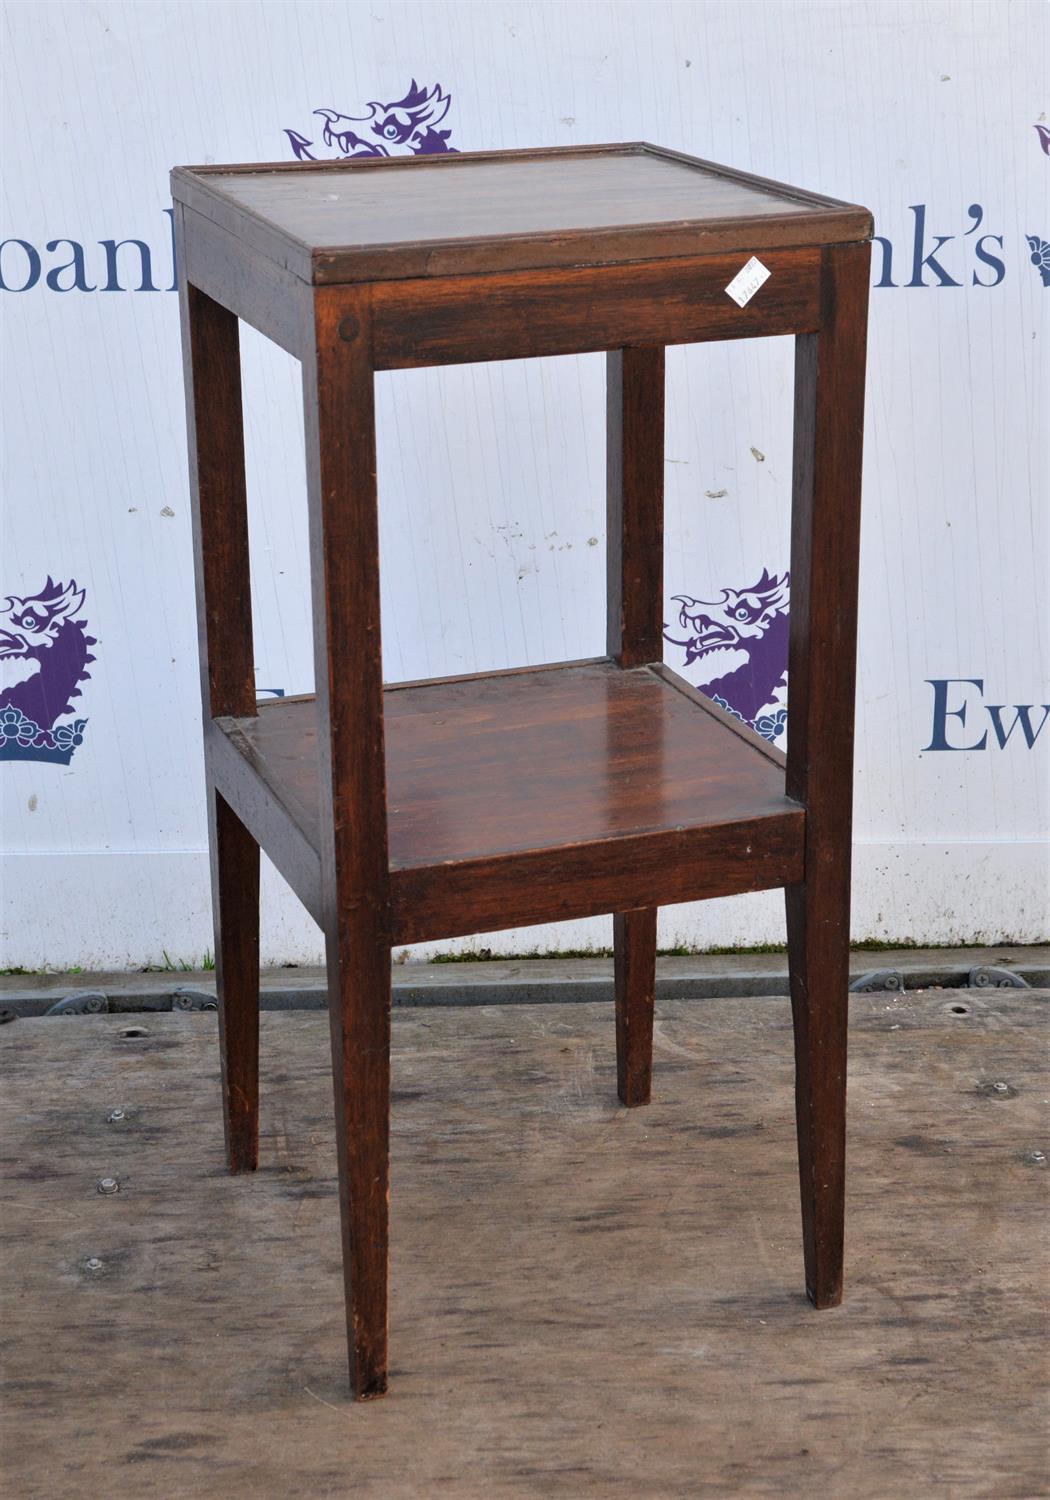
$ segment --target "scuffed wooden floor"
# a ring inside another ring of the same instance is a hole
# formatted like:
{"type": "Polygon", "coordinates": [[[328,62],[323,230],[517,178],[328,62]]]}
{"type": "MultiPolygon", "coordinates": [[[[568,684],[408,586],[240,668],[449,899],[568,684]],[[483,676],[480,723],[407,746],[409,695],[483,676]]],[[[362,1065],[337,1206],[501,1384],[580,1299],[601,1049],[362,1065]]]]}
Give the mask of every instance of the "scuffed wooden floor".
{"type": "Polygon", "coordinates": [[[846,1304],[818,1314],[803,1299],[795,1172],[788,1009],[781,999],[661,1003],[654,1105],[628,1114],[616,1105],[611,1008],[596,1005],[402,1011],[395,1014],[390,1397],[357,1407],[346,1400],[326,1019],[320,1014],[264,1014],[263,1166],[253,1178],[223,1172],[214,1018],[204,1015],[19,1020],[0,1030],[4,1188],[0,1240],[6,1301],[2,1331],[4,1492],[21,1500],[217,1497],[639,1496],[1032,1497],[1046,1494],[1046,1182],[1044,994],[945,992],[853,999],[846,1304]],[[120,1180],[115,1196],[95,1190],[106,1175],[120,1180]]]}

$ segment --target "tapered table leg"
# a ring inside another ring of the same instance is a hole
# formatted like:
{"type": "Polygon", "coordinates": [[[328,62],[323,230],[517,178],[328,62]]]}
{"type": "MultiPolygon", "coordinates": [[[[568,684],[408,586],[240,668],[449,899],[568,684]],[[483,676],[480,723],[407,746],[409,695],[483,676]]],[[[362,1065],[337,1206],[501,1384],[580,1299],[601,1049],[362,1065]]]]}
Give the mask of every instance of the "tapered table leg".
{"type": "Polygon", "coordinates": [[[258,1159],[259,1075],[259,885],[260,859],[258,845],[218,793],[212,793],[213,809],[211,837],[215,954],[224,1119],[227,1160],[231,1172],[255,1170],[258,1159]]]}
{"type": "Polygon", "coordinates": [[[807,1296],[819,1308],[841,1301],[844,1224],[847,1029],[856,619],[869,244],[828,247],[823,251],[821,332],[797,339],[794,490],[792,527],[787,792],[806,806],[805,883],[786,891],[790,984],[795,1038],[797,1126],[807,1296]]]}
{"type": "MultiPolygon", "coordinates": [[[[219,716],[248,716],[256,714],[238,319],[184,277],[180,293],[203,712],[204,723],[219,716]]],[[[227,1158],[231,1172],[254,1170],[258,1158],[259,848],[209,780],[207,786],[222,1085],[227,1158]]],[[[182,264],[185,239],[181,209],[176,223],[182,264]]]]}
{"type": "Polygon", "coordinates": [[[322,871],[350,1382],[357,1400],[383,1395],[387,1385],[388,1218],[390,1076],[390,925],[381,650],[374,398],[367,292],[340,288],[314,298],[314,356],[303,361],[310,534],[314,587],[314,638],[321,793],[322,871]]]}
{"type": "Polygon", "coordinates": [[[614,968],[618,1095],[626,1106],[649,1104],[651,1095],[657,915],[656,908],[617,913],[614,917],[614,968]]]}
{"type": "MultiPolygon", "coordinates": [[[[640,346],[609,350],[606,361],[607,607],[607,651],[624,669],[663,659],[663,488],[665,404],[665,354],[662,346],[640,346]]],[[[614,915],[614,960],[618,1094],[627,1106],[649,1103],[651,1094],[657,912],[653,907],[614,915]]]]}
{"type": "Polygon", "coordinates": [[[389,1025],[391,978],[389,946],[369,934],[365,923],[357,931],[351,918],[328,950],[329,993],[344,1276],[351,1389],[358,1400],[383,1395],[387,1387],[388,1208],[389,1182],[389,1025]]]}

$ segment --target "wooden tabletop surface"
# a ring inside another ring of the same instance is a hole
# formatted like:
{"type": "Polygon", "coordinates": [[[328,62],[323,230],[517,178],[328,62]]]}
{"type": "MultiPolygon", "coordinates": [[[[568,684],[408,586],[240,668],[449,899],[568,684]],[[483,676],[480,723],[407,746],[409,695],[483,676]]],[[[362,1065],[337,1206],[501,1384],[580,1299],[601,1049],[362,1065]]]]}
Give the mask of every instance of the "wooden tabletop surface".
{"type": "Polygon", "coordinates": [[[278,259],[305,279],[332,281],[546,266],[578,262],[601,263],[730,249],[750,252],[785,245],[809,245],[867,238],[872,228],[868,210],[642,142],[603,146],[257,165],[178,168],[172,174],[173,196],[278,259]]]}

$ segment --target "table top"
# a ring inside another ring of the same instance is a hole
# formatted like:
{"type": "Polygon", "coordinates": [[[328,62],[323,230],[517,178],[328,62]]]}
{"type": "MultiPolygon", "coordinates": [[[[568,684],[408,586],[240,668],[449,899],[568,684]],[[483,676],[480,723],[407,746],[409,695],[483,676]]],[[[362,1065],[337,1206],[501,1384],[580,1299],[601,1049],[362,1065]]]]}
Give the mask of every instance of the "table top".
{"type": "Polygon", "coordinates": [[[873,229],[868,210],[641,142],[598,146],[234,166],[180,167],[172,171],[172,196],[305,280],[318,284],[638,260],[731,251],[747,252],[866,239],[873,229]]]}

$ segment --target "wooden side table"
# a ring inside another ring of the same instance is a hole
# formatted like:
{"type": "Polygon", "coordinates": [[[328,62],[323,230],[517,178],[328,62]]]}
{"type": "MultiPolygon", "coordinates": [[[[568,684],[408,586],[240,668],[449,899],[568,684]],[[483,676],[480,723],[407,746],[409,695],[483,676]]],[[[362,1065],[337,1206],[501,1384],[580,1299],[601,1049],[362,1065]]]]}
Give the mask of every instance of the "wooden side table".
{"type": "Polygon", "coordinates": [[[326,933],[351,1389],[361,1399],[386,1390],[390,977],[391,945],[614,912],[618,1095],[627,1106],[649,1101],[657,907],[770,887],[786,887],[806,1289],[818,1308],[841,1300],[847,989],[856,608],[870,213],[855,207],[642,143],[581,148],[294,164],[179,168],[171,174],[178,232],[226,1138],[231,1172],[256,1167],[258,1134],[258,848],[263,847],[326,933]],[[607,350],[608,632],[605,658],[384,687],[381,666],[374,392],[376,370],[607,350]],[[664,345],[770,335],[796,336],[795,445],[791,542],[790,731],[786,758],[662,664],[662,536],[664,345]],[[302,362],[317,696],[256,703],[237,319],[250,323],[302,362]]]}

